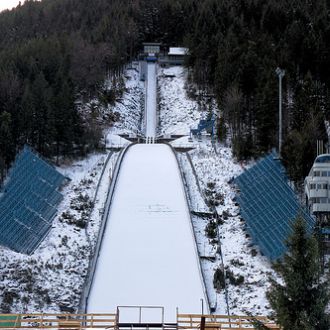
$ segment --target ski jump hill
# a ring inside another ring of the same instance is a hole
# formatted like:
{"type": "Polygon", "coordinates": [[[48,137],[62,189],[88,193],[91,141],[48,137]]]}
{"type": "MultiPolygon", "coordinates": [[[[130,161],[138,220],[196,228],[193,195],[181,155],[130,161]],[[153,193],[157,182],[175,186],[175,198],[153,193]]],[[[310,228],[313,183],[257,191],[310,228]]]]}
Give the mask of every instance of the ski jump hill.
{"type": "MultiPolygon", "coordinates": [[[[114,187],[96,267],[87,302],[87,313],[96,313],[112,311],[119,306],[163,306],[165,311],[165,319],[169,322],[175,320],[177,311],[191,313],[200,313],[203,302],[208,310],[208,303],[202,276],[187,202],[179,168],[175,155],[170,146],[163,144],[148,143],[131,145],[125,150],[120,162],[116,183],[114,187]]],[[[146,131],[146,141],[154,143],[156,131],[156,74],[157,68],[155,63],[149,63],[146,84],[146,131]]],[[[156,316],[157,312],[149,310],[147,317],[149,322],[156,316]]],[[[128,312],[127,316],[130,320],[134,316],[128,312]]]]}
{"type": "Polygon", "coordinates": [[[263,316],[256,317],[225,315],[209,315],[209,305],[202,274],[185,191],[176,155],[170,145],[155,143],[157,123],[156,109],[157,105],[157,63],[149,63],[146,85],[145,134],[145,144],[133,143],[124,149],[118,159],[107,197],[100,233],[80,307],[81,314],[0,314],[0,328],[13,329],[22,328],[47,329],[159,329],[172,330],[185,329],[190,330],[223,329],[234,328],[238,330],[249,329],[256,329],[255,322],[269,329],[280,329],[274,322],[263,316]]]}

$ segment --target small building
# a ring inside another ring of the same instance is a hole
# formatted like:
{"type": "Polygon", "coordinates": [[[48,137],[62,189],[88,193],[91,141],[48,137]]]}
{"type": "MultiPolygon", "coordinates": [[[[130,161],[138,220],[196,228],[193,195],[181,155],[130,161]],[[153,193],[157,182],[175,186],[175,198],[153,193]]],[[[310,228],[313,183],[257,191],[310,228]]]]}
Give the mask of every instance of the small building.
{"type": "Polygon", "coordinates": [[[189,55],[189,50],[188,48],[180,47],[170,47],[168,51],[164,51],[160,53],[158,57],[158,61],[161,66],[178,65],[183,65],[184,63],[185,57],[189,55]]]}
{"type": "Polygon", "coordinates": [[[171,56],[186,56],[188,53],[188,48],[180,47],[170,47],[169,50],[168,55],[171,56]]]}
{"type": "Polygon", "coordinates": [[[308,175],[305,180],[305,186],[306,202],[309,209],[311,213],[316,214],[322,214],[326,216],[330,215],[330,154],[321,154],[316,158],[312,167],[308,175]]]}
{"type": "Polygon", "coordinates": [[[305,179],[305,188],[306,204],[311,214],[315,215],[317,226],[322,239],[323,245],[323,253],[330,254],[330,154],[322,154],[317,156],[311,169],[308,176],[305,179]]]}
{"type": "Polygon", "coordinates": [[[147,42],[149,43],[143,43],[144,50],[143,48],[144,55],[145,54],[154,54],[156,55],[160,53],[160,51],[161,43],[151,42],[147,42]]]}
{"type": "Polygon", "coordinates": [[[169,49],[168,56],[168,60],[170,64],[175,65],[181,65],[184,63],[184,59],[188,54],[188,48],[180,47],[170,47],[169,49]]]}

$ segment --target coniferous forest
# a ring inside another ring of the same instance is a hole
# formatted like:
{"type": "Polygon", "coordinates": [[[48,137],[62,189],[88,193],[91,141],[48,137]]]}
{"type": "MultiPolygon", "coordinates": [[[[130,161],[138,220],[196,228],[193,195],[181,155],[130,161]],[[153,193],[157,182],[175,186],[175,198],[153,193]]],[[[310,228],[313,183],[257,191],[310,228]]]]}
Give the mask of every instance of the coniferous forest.
{"type": "Polygon", "coordinates": [[[256,157],[277,146],[278,133],[278,79],[275,73],[277,67],[284,69],[286,74],[283,80],[284,136],[283,156],[291,178],[298,182],[306,175],[316,155],[316,139],[327,140],[324,121],[329,118],[330,57],[330,1],[240,0],[50,0],[35,2],[31,0],[11,11],[1,12],[0,18],[0,168],[2,173],[8,168],[16,153],[24,143],[28,143],[47,157],[83,153],[92,148],[92,129],[77,110],[75,101],[99,94],[105,75],[120,76],[124,65],[136,57],[143,41],[159,41],[165,45],[182,45],[190,48],[190,57],[186,64],[191,68],[191,81],[207,95],[214,95],[221,111],[219,123],[219,138],[231,137],[234,154],[240,160],[256,157]]]}

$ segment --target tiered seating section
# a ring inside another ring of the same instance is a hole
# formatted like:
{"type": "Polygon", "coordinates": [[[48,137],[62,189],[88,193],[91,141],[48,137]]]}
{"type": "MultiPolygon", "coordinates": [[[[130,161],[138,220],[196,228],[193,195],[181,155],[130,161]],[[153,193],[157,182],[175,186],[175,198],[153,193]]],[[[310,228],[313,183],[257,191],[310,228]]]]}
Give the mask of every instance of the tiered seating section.
{"type": "Polygon", "coordinates": [[[58,190],[66,179],[63,175],[56,171],[55,168],[42,159],[28,147],[25,147],[17,157],[15,163],[11,169],[3,187],[0,193],[0,244],[9,248],[15,251],[27,254],[32,254],[50,230],[55,215],[57,211],[56,207],[62,199],[62,195],[58,190]]]}
{"type": "Polygon", "coordinates": [[[286,250],[285,242],[292,230],[292,225],[297,216],[300,215],[306,220],[306,227],[308,232],[312,232],[314,225],[314,220],[301,205],[296,195],[288,183],[284,168],[277,156],[275,152],[257,162],[257,164],[239,176],[233,181],[238,185],[240,192],[237,197],[237,200],[240,205],[242,218],[246,221],[248,231],[251,235],[254,242],[259,246],[262,253],[273,260],[281,257],[286,250]]]}
{"type": "Polygon", "coordinates": [[[213,117],[212,119],[207,120],[201,119],[198,125],[198,128],[196,129],[191,129],[191,134],[194,135],[200,136],[203,130],[205,130],[212,134],[213,136],[214,130],[215,121],[213,117]]]}

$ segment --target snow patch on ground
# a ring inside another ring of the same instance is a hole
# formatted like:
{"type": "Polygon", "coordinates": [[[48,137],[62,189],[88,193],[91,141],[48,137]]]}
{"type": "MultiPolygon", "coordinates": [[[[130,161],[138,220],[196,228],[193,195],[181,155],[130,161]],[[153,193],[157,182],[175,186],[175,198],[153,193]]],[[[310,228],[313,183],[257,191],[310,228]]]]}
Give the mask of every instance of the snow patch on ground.
{"type": "MultiPolygon", "coordinates": [[[[94,248],[100,225],[101,217],[109,185],[116,162],[119,153],[114,153],[110,155],[109,152],[91,154],[84,159],[58,168],[59,171],[72,180],[61,190],[64,198],[59,207],[50,232],[32,256],[26,256],[0,247],[0,263],[1,267],[0,282],[0,311],[16,313],[32,312],[40,312],[77,311],[89,264],[94,248]],[[104,164],[109,155],[109,159],[108,165],[103,173],[104,164]],[[98,194],[94,195],[98,186],[98,194]],[[102,179],[98,185],[102,173],[102,179]]],[[[143,84],[139,80],[137,68],[133,67],[126,71],[124,78],[126,89],[122,98],[113,106],[104,107],[96,100],[82,106],[81,110],[90,111],[97,109],[99,113],[99,119],[104,121],[104,129],[108,147],[112,145],[128,145],[128,141],[117,136],[116,133],[126,133],[139,130],[141,124],[143,96],[143,84]],[[107,127],[107,120],[111,117],[110,114],[116,114],[119,119],[112,128],[107,127]]]]}
{"type": "Polygon", "coordinates": [[[57,216],[54,220],[51,231],[32,256],[28,256],[17,253],[4,248],[0,248],[0,260],[2,267],[2,279],[1,284],[2,300],[1,309],[13,312],[25,312],[29,311],[40,312],[52,312],[59,311],[60,306],[71,308],[78,305],[84,279],[86,275],[91,249],[87,239],[85,227],[92,204],[93,196],[106,155],[100,153],[91,155],[84,160],[75,162],[68,166],[58,169],[73,180],[62,189],[64,198],[59,207],[57,216]]]}
{"type": "Polygon", "coordinates": [[[160,68],[158,72],[159,99],[159,123],[158,132],[161,134],[178,134],[189,135],[190,131],[190,128],[196,128],[198,124],[201,114],[198,108],[197,102],[189,99],[185,88],[185,82],[187,77],[187,73],[185,68],[181,66],[175,66],[168,68],[160,68]]]}
{"type": "MultiPolygon", "coordinates": [[[[142,111],[144,107],[144,83],[140,81],[139,77],[138,64],[134,64],[128,68],[127,68],[123,76],[116,79],[121,81],[124,85],[122,97],[118,98],[114,104],[109,103],[105,104],[101,97],[92,99],[88,102],[85,103],[77,102],[77,106],[79,111],[86,120],[95,122],[94,126],[98,126],[107,132],[111,125],[111,132],[114,134],[119,134],[140,133],[143,115],[142,111]]],[[[106,79],[103,87],[105,91],[109,91],[113,88],[113,84],[110,79],[106,79]]]]}
{"type": "MultiPolygon", "coordinates": [[[[203,136],[198,142],[196,138],[191,142],[185,137],[173,142],[172,146],[194,146],[194,150],[189,152],[193,168],[186,154],[179,154],[178,158],[183,172],[191,210],[197,212],[212,212],[212,205],[216,207],[216,211],[220,216],[218,228],[218,236],[213,239],[206,236],[206,230],[209,223],[216,221],[215,217],[207,219],[200,216],[193,215],[192,220],[199,252],[203,258],[201,262],[211,307],[215,308],[218,314],[227,314],[227,307],[225,290],[215,290],[213,283],[214,271],[224,265],[226,273],[232,274],[226,281],[228,292],[227,298],[230,314],[239,314],[268,315],[270,311],[266,296],[266,292],[270,285],[269,280],[270,274],[275,275],[268,260],[259,253],[258,248],[253,246],[244,228],[244,224],[239,214],[239,208],[234,202],[235,190],[228,182],[243,171],[243,167],[234,160],[231,149],[217,143],[211,144],[211,137],[203,136]],[[223,264],[219,251],[220,247],[222,252],[223,264]],[[232,284],[236,281],[243,283],[237,284],[232,284]]],[[[190,127],[197,127],[200,118],[206,116],[199,109],[197,101],[189,99],[185,90],[186,76],[185,69],[180,66],[161,70],[159,75],[160,99],[160,133],[189,134],[190,127]]],[[[212,112],[218,112],[216,106],[212,112]]]]}
{"type": "MultiPolygon", "coordinates": [[[[0,309],[4,312],[55,312],[60,310],[60,306],[75,310],[78,305],[92,250],[97,236],[107,189],[118,153],[112,155],[99,187],[99,194],[95,197],[95,192],[107,154],[98,153],[58,169],[73,180],[63,189],[64,199],[59,208],[58,216],[54,220],[53,227],[46,239],[32,256],[21,255],[0,247],[1,280],[0,285],[1,298],[0,309]],[[84,229],[84,222],[90,218],[89,226],[84,229]],[[94,201],[94,209],[90,215],[94,201]]],[[[241,165],[235,163],[230,149],[218,144],[215,151],[209,137],[204,137],[199,141],[192,142],[197,147],[189,153],[196,172],[195,174],[186,155],[178,155],[187,185],[191,210],[198,212],[210,212],[209,202],[214,203],[221,220],[219,227],[220,243],[216,239],[207,238],[204,231],[211,220],[194,215],[192,219],[199,253],[203,256],[215,256],[214,261],[203,259],[201,263],[211,304],[220,315],[226,313],[226,296],[224,290],[216,292],[213,286],[214,271],[222,265],[220,256],[217,252],[220,244],[225,267],[229,268],[235,278],[244,277],[244,282],[238,285],[231,284],[228,278],[228,301],[231,314],[269,314],[270,311],[265,296],[269,283],[269,275],[273,273],[269,261],[260,255],[257,248],[253,247],[244,230],[244,224],[239,217],[239,210],[233,199],[235,191],[228,181],[242,171],[241,165]],[[198,186],[195,175],[198,179],[198,186]]],[[[159,134],[189,134],[190,127],[197,127],[201,114],[197,102],[189,99],[185,90],[186,72],[182,66],[159,70],[160,123],[159,134]]],[[[127,141],[118,137],[115,133],[141,132],[144,84],[140,82],[137,69],[133,67],[125,73],[126,92],[116,105],[104,108],[104,112],[118,113],[119,119],[112,128],[107,130],[107,144],[126,145],[127,141]]],[[[190,144],[187,138],[173,143],[190,144]]]]}
{"type": "Polygon", "coordinates": [[[139,75],[138,66],[132,66],[132,68],[128,69],[125,74],[125,80],[126,90],[124,94],[122,99],[118,100],[113,111],[117,112],[120,116],[118,121],[114,124],[111,132],[115,134],[141,133],[141,128],[143,115],[144,105],[144,83],[139,80],[139,75]]]}
{"type": "MultiPolygon", "coordinates": [[[[219,224],[219,235],[224,265],[227,272],[230,271],[236,280],[241,277],[242,284],[234,284],[235,280],[227,279],[229,311],[233,314],[245,314],[248,312],[254,315],[267,315],[270,311],[268,303],[265,294],[269,286],[269,275],[276,276],[272,270],[269,260],[265,257],[261,256],[257,248],[253,246],[244,228],[244,223],[239,214],[239,209],[233,199],[235,195],[234,189],[228,182],[234,177],[238,176],[242,171],[242,167],[233,160],[231,150],[220,145],[217,145],[218,153],[215,153],[213,146],[206,137],[197,149],[191,152],[191,158],[197,173],[202,190],[211,203],[215,204],[217,211],[220,216],[221,224],[219,224]]],[[[218,312],[225,313],[222,305],[218,302],[218,312]]],[[[207,277],[209,281],[213,281],[213,276],[210,272],[207,277]]],[[[213,266],[213,271],[222,265],[218,264],[213,266]]]]}

